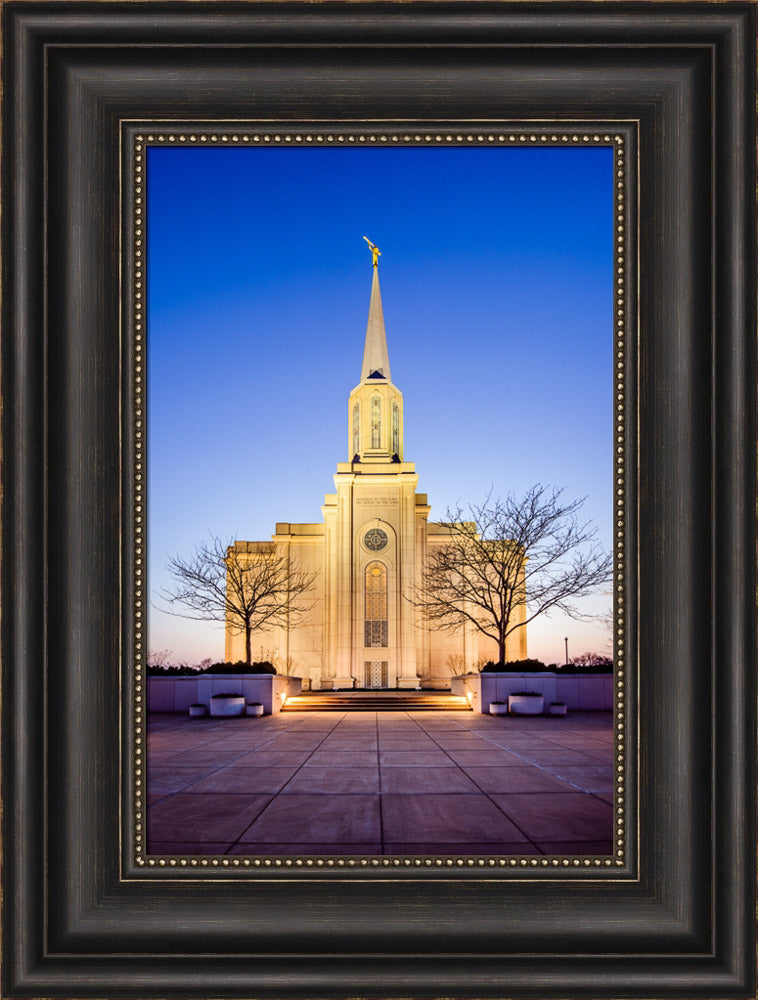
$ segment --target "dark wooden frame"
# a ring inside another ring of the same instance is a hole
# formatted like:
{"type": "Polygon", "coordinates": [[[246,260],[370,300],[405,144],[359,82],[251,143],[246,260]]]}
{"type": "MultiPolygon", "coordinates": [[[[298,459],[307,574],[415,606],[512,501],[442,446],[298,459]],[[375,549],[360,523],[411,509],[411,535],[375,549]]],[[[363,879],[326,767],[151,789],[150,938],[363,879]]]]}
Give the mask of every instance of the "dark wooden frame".
{"type": "Polygon", "coordinates": [[[755,415],[755,8],[754,4],[456,3],[425,4],[22,3],[4,4],[3,327],[3,691],[4,995],[10,997],[651,997],[755,997],[755,415]],[[364,873],[341,879],[319,870],[237,879],[232,872],[130,871],[120,857],[120,781],[132,758],[119,754],[120,672],[133,650],[131,405],[127,346],[120,340],[118,140],[122,120],[220,116],[283,121],[368,119],[568,119],[638,122],[640,142],[639,380],[631,407],[636,431],[627,484],[637,527],[626,548],[641,585],[630,596],[628,641],[639,660],[640,870],[627,878],[551,879],[488,872],[364,873]]]}

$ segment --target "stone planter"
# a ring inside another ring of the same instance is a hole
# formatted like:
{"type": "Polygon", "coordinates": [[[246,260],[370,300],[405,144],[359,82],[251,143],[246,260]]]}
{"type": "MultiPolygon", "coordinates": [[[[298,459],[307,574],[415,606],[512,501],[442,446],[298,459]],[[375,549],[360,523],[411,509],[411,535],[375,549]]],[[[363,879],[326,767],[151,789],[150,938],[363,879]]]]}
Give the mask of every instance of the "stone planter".
{"type": "Polygon", "coordinates": [[[245,710],[245,697],[241,695],[214,695],[210,700],[210,715],[213,717],[220,717],[241,716],[245,710]]]}
{"type": "Polygon", "coordinates": [[[567,712],[567,707],[565,703],[559,702],[553,702],[548,705],[548,714],[552,716],[566,716],[567,712]]]}
{"type": "Polygon", "coordinates": [[[207,712],[207,706],[200,704],[193,704],[189,706],[189,716],[195,718],[202,717],[206,716],[207,712]]]}
{"type": "Polygon", "coordinates": [[[488,714],[490,704],[495,701],[506,701],[509,695],[525,691],[531,691],[543,694],[545,707],[554,702],[563,702],[570,711],[585,711],[612,710],[614,702],[614,674],[563,675],[559,672],[526,672],[522,673],[502,672],[471,673],[451,678],[452,693],[469,697],[473,711],[488,714]]]}
{"type": "Polygon", "coordinates": [[[544,705],[544,696],[540,694],[511,694],[508,698],[508,709],[511,714],[516,715],[538,715],[543,713],[544,705]]]}
{"type": "MultiPolygon", "coordinates": [[[[197,679],[197,701],[211,705],[211,700],[216,694],[235,693],[243,697],[245,704],[258,703],[263,704],[264,716],[276,714],[280,711],[284,694],[288,697],[301,694],[301,678],[280,675],[256,674],[205,674],[197,679]]],[[[240,714],[246,714],[244,706],[240,714]]]]}
{"type": "Polygon", "coordinates": [[[489,708],[489,713],[493,715],[505,715],[508,711],[508,707],[507,703],[503,702],[491,702],[489,708]]]}
{"type": "Polygon", "coordinates": [[[247,716],[252,717],[259,717],[263,715],[263,705],[259,703],[251,703],[246,705],[245,712],[247,716]]]}

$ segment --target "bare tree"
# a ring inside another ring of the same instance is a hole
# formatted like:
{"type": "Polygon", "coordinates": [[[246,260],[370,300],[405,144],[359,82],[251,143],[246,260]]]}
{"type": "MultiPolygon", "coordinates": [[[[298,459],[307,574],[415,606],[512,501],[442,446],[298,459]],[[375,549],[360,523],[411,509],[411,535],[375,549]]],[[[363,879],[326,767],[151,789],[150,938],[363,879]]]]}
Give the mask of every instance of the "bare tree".
{"type": "Polygon", "coordinates": [[[158,668],[165,669],[170,666],[170,658],[173,651],[168,649],[163,649],[159,650],[149,650],[147,656],[147,664],[158,668]]]}
{"type": "Polygon", "coordinates": [[[291,563],[288,553],[277,552],[273,543],[225,543],[212,535],[209,542],[198,545],[190,558],[175,556],[169,559],[167,566],[175,581],[174,588],[161,591],[162,599],[180,610],[167,612],[191,619],[224,622],[233,632],[245,634],[245,663],[251,665],[251,637],[254,630],[277,625],[295,624],[313,605],[306,596],[318,574],[298,571],[291,563]]]}
{"type": "Polygon", "coordinates": [[[576,619],[589,620],[595,616],[582,613],[576,599],[589,595],[611,578],[612,559],[597,544],[596,531],[589,522],[580,522],[577,515],[585,500],[561,501],[562,491],[535,484],[521,498],[487,499],[480,505],[449,507],[442,525],[449,533],[449,541],[429,547],[421,585],[412,601],[430,627],[439,627],[454,631],[468,624],[497,642],[499,663],[504,663],[507,637],[539,616],[557,609],[576,619]]]}

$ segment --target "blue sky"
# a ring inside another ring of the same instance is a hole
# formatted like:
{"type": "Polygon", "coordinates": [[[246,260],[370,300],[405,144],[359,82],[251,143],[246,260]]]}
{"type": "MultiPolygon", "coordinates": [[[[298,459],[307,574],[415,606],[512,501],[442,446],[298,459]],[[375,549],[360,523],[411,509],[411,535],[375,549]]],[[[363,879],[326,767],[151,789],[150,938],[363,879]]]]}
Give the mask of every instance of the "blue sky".
{"type": "MultiPolygon", "coordinates": [[[[148,478],[149,586],[153,594],[169,582],[164,565],[169,554],[190,554],[195,544],[209,536],[268,539],[277,521],[320,522],[323,495],[332,491],[336,462],[348,460],[347,400],[360,375],[371,279],[371,259],[363,234],[381,247],[380,280],[393,381],[405,396],[405,460],[416,462],[420,492],[428,493],[432,520],[442,518],[447,504],[520,491],[537,482],[565,488],[567,498],[588,496],[584,510],[610,548],[612,484],[612,153],[610,148],[355,148],[153,148],[148,155],[148,478]]],[[[173,617],[150,609],[149,649],[170,649],[174,662],[224,658],[223,628],[173,617]]],[[[607,624],[584,625],[555,616],[535,622],[528,631],[529,655],[561,661],[567,634],[570,655],[611,648],[607,624]]]]}

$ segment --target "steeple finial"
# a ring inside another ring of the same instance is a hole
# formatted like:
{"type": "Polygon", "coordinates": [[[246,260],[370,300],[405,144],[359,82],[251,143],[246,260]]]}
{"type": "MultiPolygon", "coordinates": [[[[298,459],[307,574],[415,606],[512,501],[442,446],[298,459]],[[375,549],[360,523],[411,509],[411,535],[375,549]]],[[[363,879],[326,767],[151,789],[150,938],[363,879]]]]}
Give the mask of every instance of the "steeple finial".
{"type": "Polygon", "coordinates": [[[378,268],[378,256],[382,255],[378,247],[374,244],[365,236],[362,238],[367,242],[368,246],[372,253],[373,261],[373,267],[378,268]]]}
{"type": "Polygon", "coordinates": [[[378,258],[380,251],[368,238],[364,236],[373,256],[373,275],[361,379],[361,383],[375,379],[383,379],[390,382],[390,371],[378,274],[378,258]]]}

